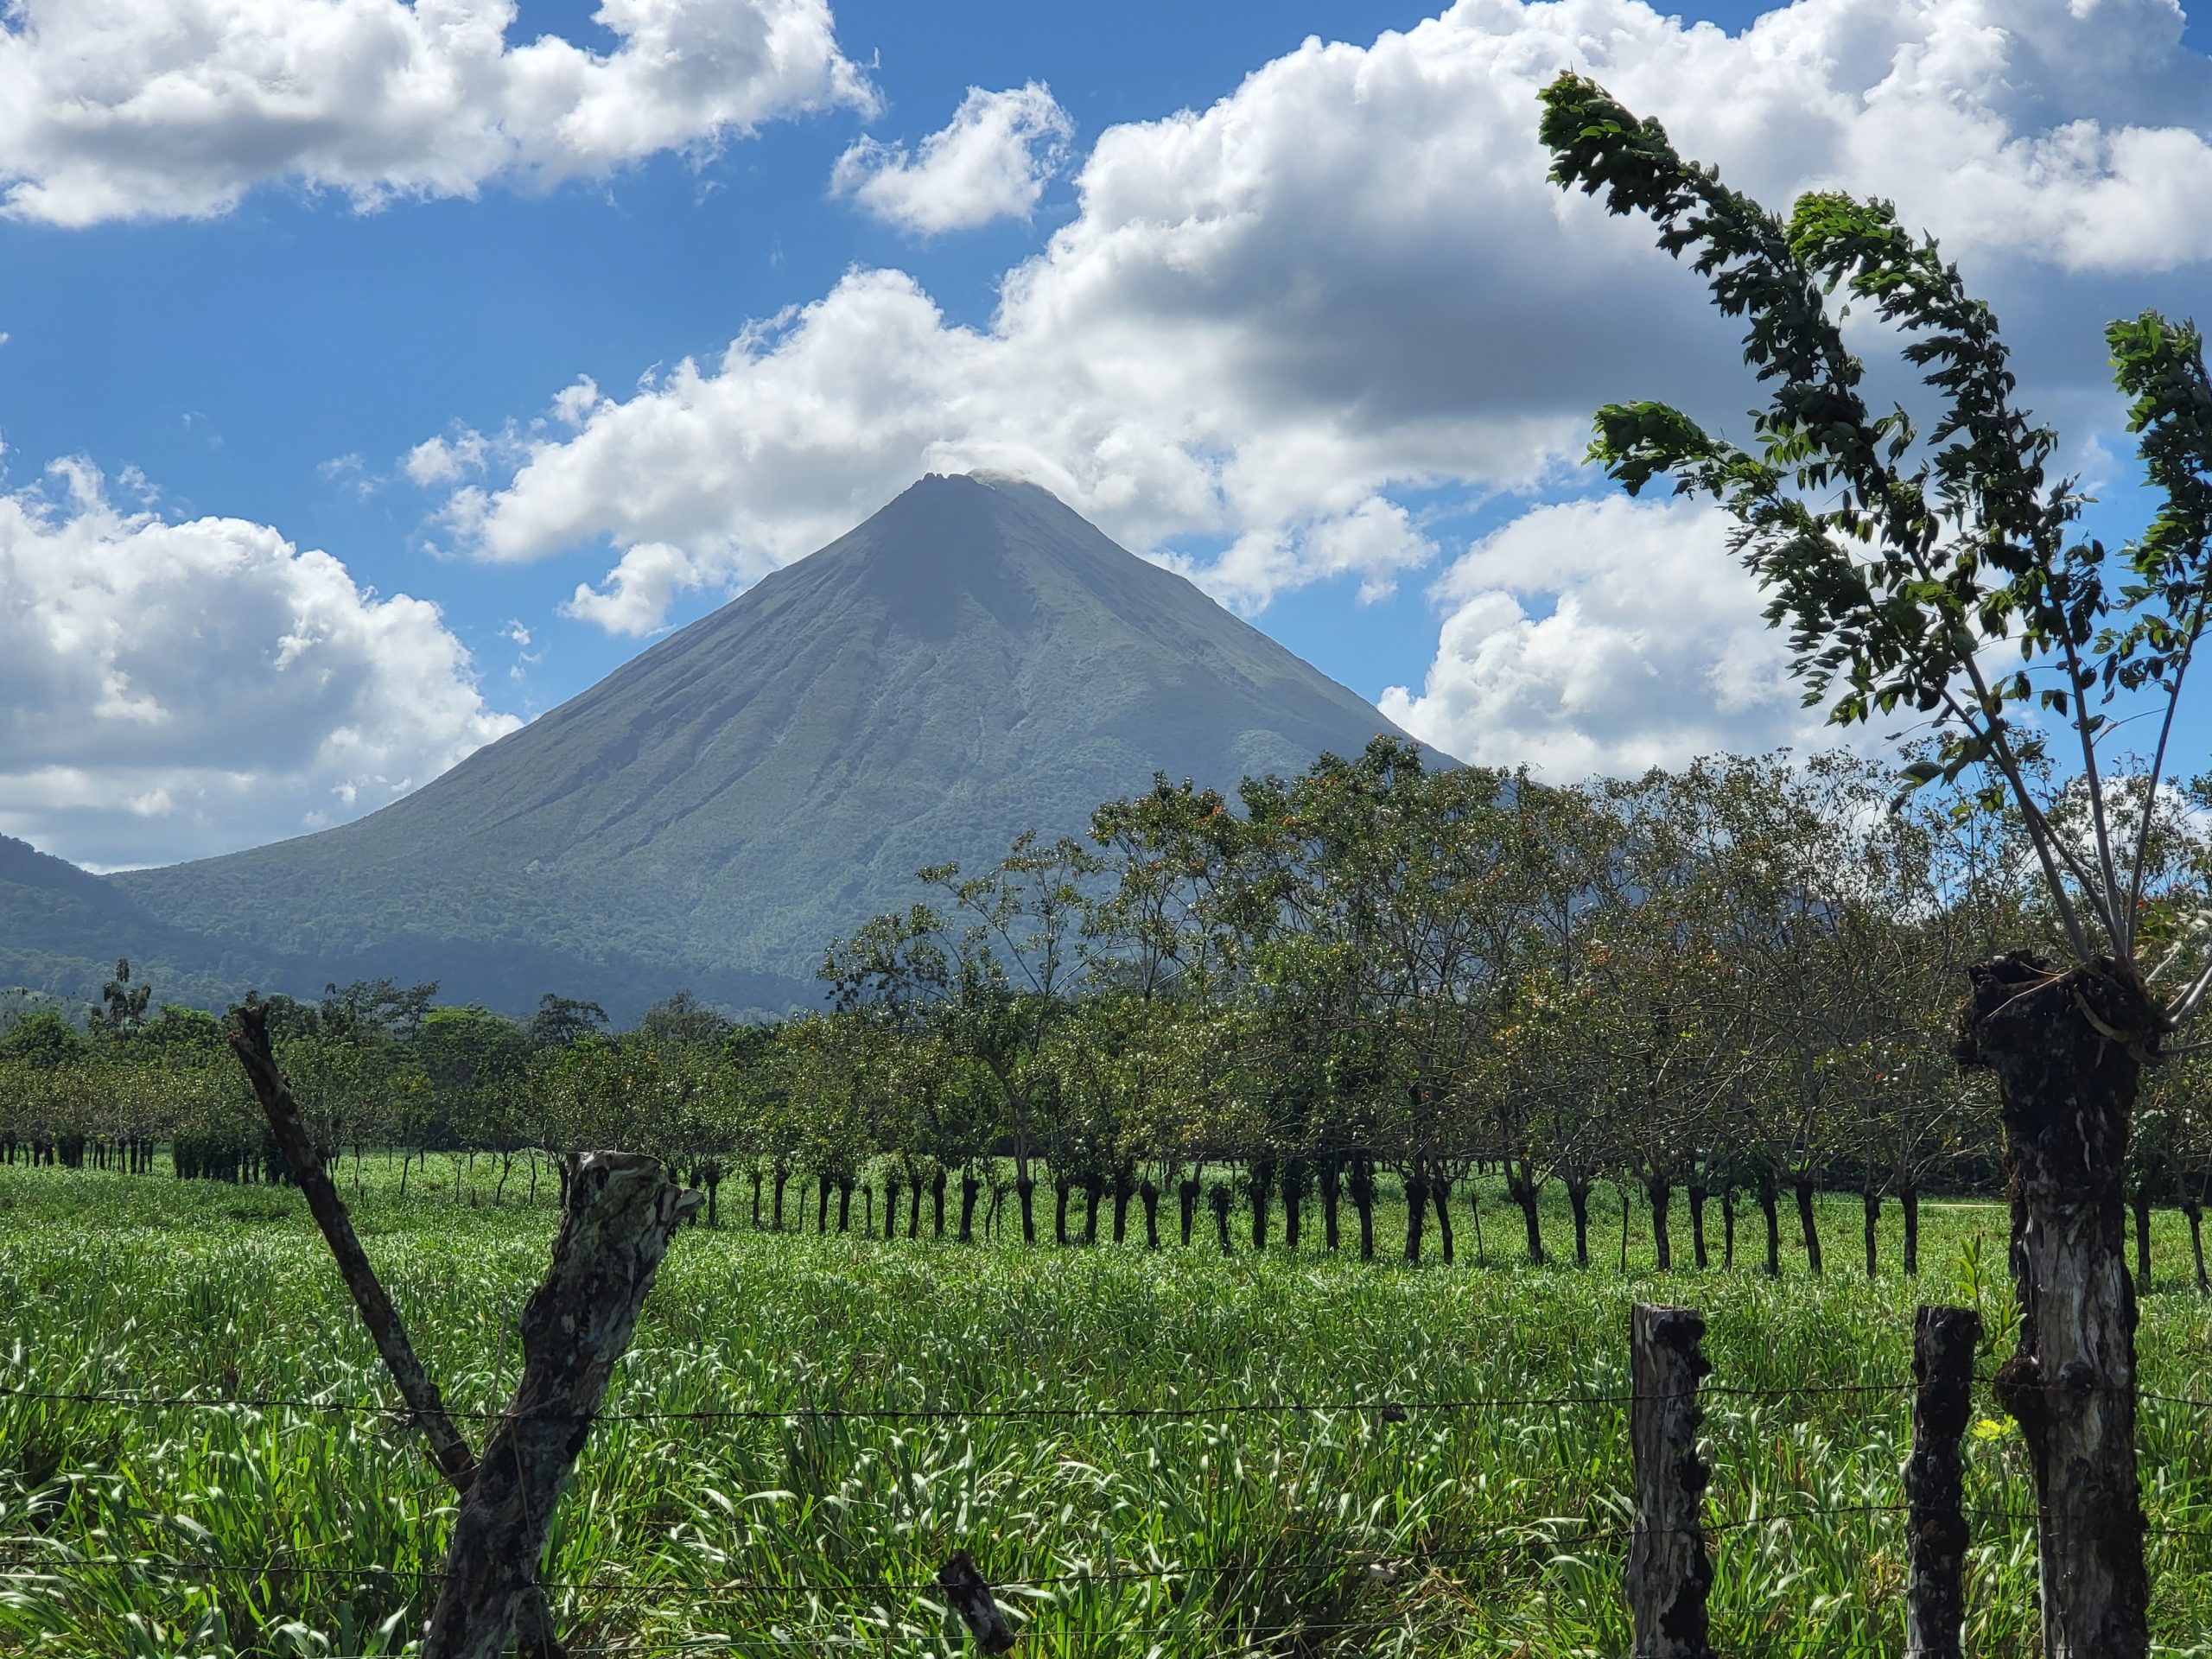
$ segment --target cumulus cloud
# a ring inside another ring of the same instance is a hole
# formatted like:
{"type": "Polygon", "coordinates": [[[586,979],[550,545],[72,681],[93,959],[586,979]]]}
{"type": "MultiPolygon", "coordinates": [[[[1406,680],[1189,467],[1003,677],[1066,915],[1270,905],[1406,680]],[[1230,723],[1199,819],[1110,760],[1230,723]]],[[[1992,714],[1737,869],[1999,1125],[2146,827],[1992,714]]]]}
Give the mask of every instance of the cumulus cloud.
{"type": "Polygon", "coordinates": [[[1391,686],[1379,703],[1392,721],[1438,747],[1476,764],[1534,764],[1555,780],[1631,772],[1719,752],[1754,753],[1815,737],[1820,716],[1802,708],[1781,639],[1763,626],[1757,586],[1727,549],[1728,519],[1709,505],[1609,499],[1537,506],[1480,541],[1452,565],[1433,592],[1446,608],[1437,656],[1420,693],[1391,686]]]}
{"type": "Polygon", "coordinates": [[[490,442],[482,435],[465,430],[450,439],[439,435],[415,445],[401,460],[401,467],[410,480],[423,488],[453,484],[483,467],[490,442]]]}
{"type": "Polygon", "coordinates": [[[616,39],[613,51],[591,50],[551,35],[511,44],[516,0],[16,0],[0,14],[0,210],[18,218],[77,226],[108,219],[219,214],[255,186],[279,181],[340,191],[366,208],[396,196],[467,196],[499,178],[545,187],[577,175],[597,176],[666,149],[702,153],[772,118],[833,105],[873,108],[873,90],[838,49],[826,0],[603,0],[593,20],[616,39]]]}
{"type": "Polygon", "coordinates": [[[674,594],[749,579],[842,530],[923,471],[988,467],[1036,478],[1141,550],[1195,537],[1230,551],[1197,573],[1217,592],[1256,607],[1283,586],[1351,569],[1374,592],[1424,554],[1395,524],[1408,488],[1534,491],[1571,466],[1596,403],[1658,391],[1725,419],[1749,401],[1732,327],[1710,314],[1700,285],[1651,248],[1649,233],[1549,186],[1535,134],[1535,91],[1565,64],[1589,69],[1746,185],[1776,200],[1816,185],[1888,190],[1984,270],[2156,269],[2212,256],[2212,213],[2186,211],[2212,178],[2199,154],[2212,113],[2207,59],[2183,46],[2172,0],[1801,0],[1735,36],[1621,0],[1465,0],[1442,17],[1362,47],[1308,41],[1208,110],[1109,129],[1080,168],[1077,217],[1008,275],[988,327],[955,327],[903,272],[860,270],[815,302],[747,327],[716,360],[685,363],[620,399],[584,383],[560,394],[554,419],[448,504],[448,525],[491,558],[533,559],[605,537],[623,561],[576,610],[628,632],[656,625],[674,594]]]}
{"type": "Polygon", "coordinates": [[[832,172],[832,193],[850,197],[873,216],[913,234],[931,235],[978,226],[1001,218],[1025,217],[1033,210],[1047,182],[1065,166],[1073,124],[1046,85],[1034,81],[998,92],[970,86],[947,127],[925,137],[912,156],[903,146],[863,137],[842,154],[832,172]]]}
{"type": "Polygon", "coordinates": [[[663,543],[644,543],[631,546],[599,588],[579,583],[571,598],[559,607],[562,615],[593,623],[612,634],[642,639],[662,627],[673,597],[729,578],[735,565],[715,551],[690,551],[663,543]]]}
{"type": "Polygon", "coordinates": [[[299,550],[268,526],[226,518],[175,523],[118,505],[99,474],[84,461],[51,467],[50,487],[0,498],[0,830],[92,865],[174,861],[258,842],[351,818],[394,799],[520,723],[484,703],[467,652],[429,602],[363,590],[328,553],[299,550]]]}

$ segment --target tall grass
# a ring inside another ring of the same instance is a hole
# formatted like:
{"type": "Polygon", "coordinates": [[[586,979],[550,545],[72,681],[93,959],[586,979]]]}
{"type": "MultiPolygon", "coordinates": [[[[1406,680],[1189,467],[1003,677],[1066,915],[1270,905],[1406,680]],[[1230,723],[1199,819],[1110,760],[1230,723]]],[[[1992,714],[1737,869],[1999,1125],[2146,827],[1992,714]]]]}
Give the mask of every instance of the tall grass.
{"type": "MultiPolygon", "coordinates": [[[[1980,1300],[1997,1346],[2007,1319],[2001,1210],[1961,1205],[1926,1217],[1923,1280],[1650,1272],[1632,1228],[1630,1268],[1532,1268],[1490,1256],[1415,1270],[1302,1254],[946,1245],[688,1230],[671,1254],[556,1524],[546,1575],[578,1651],[937,1655],[964,1647],[930,1582],[952,1548],[969,1548],[1020,1618],[1027,1655],[1624,1654],[1626,1306],[1634,1300],[1686,1300],[1707,1312],[1714,1389],[1832,1391],[1712,1395],[1716,1638],[1731,1654],[1899,1654],[1904,1554],[1897,1472],[1908,1443],[1910,1306],[1917,1300],[1980,1300]]],[[[391,1395],[296,1194],[93,1173],[0,1169],[0,1651],[148,1656],[403,1655],[426,1613],[453,1509],[412,1437],[380,1415],[246,1402],[370,1406],[391,1395]],[[205,1410],[32,1398],[123,1391],[200,1400],[205,1410]]],[[[496,1411],[516,1371],[515,1313],[547,1255],[550,1208],[458,1206],[435,1192],[398,1198],[371,1175],[356,1215],[428,1363],[461,1411],[496,1411]]],[[[2158,1632],[2168,1652],[2212,1653],[2212,1512],[2206,1414],[2154,1402],[2143,1417],[2158,1632]]],[[[1973,1561],[1974,1652],[2032,1652],[2034,1555],[2025,1524],[1983,1519],[1973,1561]]],[[[2147,1300],[2142,1340],[2152,1387],[2196,1395],[2212,1316],[2179,1281],[2147,1300]]],[[[2031,1507],[2018,1438],[1985,1406],[1972,1433],[1969,1503],[2001,1513],[2031,1507]]],[[[1855,1202],[1828,1216],[1840,1257],[1858,1236],[1855,1202]]]]}

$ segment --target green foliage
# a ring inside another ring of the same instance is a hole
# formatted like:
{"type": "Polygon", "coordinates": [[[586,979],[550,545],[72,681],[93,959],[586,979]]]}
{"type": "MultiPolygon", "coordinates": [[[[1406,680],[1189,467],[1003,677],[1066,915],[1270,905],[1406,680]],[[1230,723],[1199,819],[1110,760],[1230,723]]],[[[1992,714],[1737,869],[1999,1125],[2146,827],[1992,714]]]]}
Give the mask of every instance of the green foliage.
{"type": "Polygon", "coordinates": [[[539,1048],[564,1046],[603,1029],[608,1021],[606,1010],[598,1002],[566,997],[549,991],[542,996],[529,1027],[530,1041],[539,1048]]]}
{"type": "MultiPolygon", "coordinates": [[[[2084,499],[2071,480],[2050,475],[2056,435],[2015,405],[2016,381],[1993,315],[1929,238],[1906,233],[1889,203],[1820,192],[1802,197],[1785,220],[1677,154],[1656,121],[1637,119],[1595,83],[1569,72],[1545,89],[1541,128],[1556,183],[1601,196],[1609,212],[1650,218],[1664,251],[1689,258],[1723,315],[1746,318],[1745,358],[1768,391],[1748,449],[1709,435],[1677,410],[1647,401],[1600,410],[1590,455],[1633,494],[1661,479],[1719,502],[1737,522],[1736,548],[1769,594],[1768,620],[1786,628],[1806,699],[1846,725],[1907,709],[1929,718],[1937,752],[1905,769],[1908,789],[1982,769],[1988,805],[2018,809],[2074,954],[2084,962],[2102,950],[2134,974],[2147,813],[2127,822],[2105,798],[2126,769],[2104,748],[2113,690],[2157,690],[2164,722],[2147,774],[2159,782],[2182,681],[2205,625],[2212,513],[2212,407],[2198,330],[2147,312],[2107,330],[2113,366],[2160,509],[2147,532],[2116,562],[2101,542],[2074,537],[2084,499]],[[1839,290],[1876,308],[1942,411],[1924,437],[1902,408],[1874,415],[1859,390],[1864,373],[1827,301],[1839,290]],[[2044,741],[2037,709],[2070,728],[2087,802],[2082,844],[2064,835],[2051,797],[2037,789],[2044,741]],[[1989,648],[2010,641],[2020,666],[2006,671],[1989,648]]],[[[2201,976],[2171,1002],[2185,1014],[2212,985],[2201,976]]]]}
{"type": "Polygon", "coordinates": [[[92,1031],[111,1036],[134,1033],[143,1023],[151,994],[151,986],[143,979],[134,986],[129,960],[119,959],[113,976],[103,988],[101,1003],[92,1009],[88,1019],[92,1031]]]}
{"type": "Polygon", "coordinates": [[[53,1070],[81,1057],[86,1051],[86,1039],[66,1016],[52,1009],[37,1009],[25,1015],[0,1037],[0,1060],[16,1062],[41,1070],[53,1070]]]}

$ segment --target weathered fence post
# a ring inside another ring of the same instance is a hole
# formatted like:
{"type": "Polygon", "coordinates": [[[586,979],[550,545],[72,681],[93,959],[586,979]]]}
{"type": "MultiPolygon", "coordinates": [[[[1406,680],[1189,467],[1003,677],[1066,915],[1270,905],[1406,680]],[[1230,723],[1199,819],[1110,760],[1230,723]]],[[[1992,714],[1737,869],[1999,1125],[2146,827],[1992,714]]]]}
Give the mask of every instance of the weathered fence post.
{"type": "Polygon", "coordinates": [[[597,1152],[582,1157],[569,1184],[569,1198],[547,1274],[528,1300],[521,1319],[522,1376],[507,1411],[491,1439],[455,1522],[442,1586],[425,1635],[422,1659],[499,1659],[510,1643],[518,1602],[532,1586],[557,1504],[603,1398],[613,1369],[627,1350],[638,1313],[676,1228],[702,1202],[700,1193],[676,1187],[654,1159],[638,1154],[597,1152]]]}
{"type": "Polygon", "coordinates": [[[990,1587],[965,1550],[956,1551],[938,1574],[938,1583],[947,1593],[948,1602],[967,1624],[978,1647],[987,1654],[1007,1653],[1015,1644],[1015,1633],[993,1597],[990,1587]]]}
{"type": "MultiPolygon", "coordinates": [[[[401,1319],[359,1241],[347,1211],[308,1135],[297,1105],[276,1064],[267,1027],[267,1007],[250,1000],[233,1011],[226,1037],[247,1075],[272,1134],[337,1264],[375,1345],[417,1427],[429,1442],[432,1461],[457,1493],[467,1496],[479,1471],[473,1452],[445,1409],[440,1392],[420,1363],[401,1319]]],[[[521,1659],[564,1659],[565,1649],[559,1642],[543,1591],[531,1582],[513,1616],[521,1659]]]]}
{"type": "Polygon", "coordinates": [[[1916,1313],[1914,1370],[1916,1389],[1913,1415],[1911,1451],[1904,1475],[1909,1508],[1905,1659],[1962,1659],[1961,1630],[1964,1615],[1963,1567],[1970,1535],[1963,1515],[1961,1440],[1970,1414],[1973,1363],[1980,1332],[1980,1314],[1971,1308],[1921,1306],[1916,1313]]]}
{"type": "Polygon", "coordinates": [[[1697,1443],[1702,1414],[1696,1399],[1699,1382],[1710,1369],[1700,1351],[1705,1322],[1695,1310],[1637,1304],[1631,1310],[1631,1433],[1636,1499],[1626,1586],[1634,1631],[1633,1659],[1710,1659],[1707,1599],[1713,1575],[1702,1522],[1703,1496],[1710,1475],[1697,1443]]]}

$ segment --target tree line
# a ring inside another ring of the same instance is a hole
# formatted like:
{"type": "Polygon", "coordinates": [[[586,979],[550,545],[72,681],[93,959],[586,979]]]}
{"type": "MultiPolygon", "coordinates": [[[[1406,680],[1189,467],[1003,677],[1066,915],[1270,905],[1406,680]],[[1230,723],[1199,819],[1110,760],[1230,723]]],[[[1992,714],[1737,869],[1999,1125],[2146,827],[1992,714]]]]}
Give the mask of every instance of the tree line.
{"type": "MultiPolygon", "coordinates": [[[[825,1006],[771,1026],[740,1025],[682,994],[616,1033],[596,1004],[549,994],[529,1020],[435,1002],[435,986],[365,982],[266,1004],[280,1064],[332,1159],[396,1150],[401,1175],[434,1156],[454,1161],[455,1194],[535,1197],[543,1154],[611,1145],[658,1153],[707,1188],[715,1224],[731,1179],[760,1226],[876,1229],[967,1239],[1005,1219],[1027,1241],[1167,1240],[1299,1244],[1316,1210],[1325,1248],[1455,1255],[1455,1196],[1501,1179],[1527,1258],[1591,1260],[1596,1194],[1637,1195],[1662,1268],[1685,1238],[1695,1264],[1736,1260],[1739,1216],[1768,1273],[1781,1272],[1785,1236],[1815,1271],[1825,1258],[1815,1192],[1842,1185],[1860,1194],[1868,1271],[1885,1205],[1901,1206],[1905,1269],[1916,1270],[1921,1192],[1993,1180],[2000,1154],[1993,1090],[1955,1059],[1956,992],[1970,962],[2053,928],[2027,837],[2003,802],[1940,788],[1897,794],[1888,770],[1847,753],[1719,759],[1567,788],[1497,769],[1430,766],[1412,744],[1380,737],[1356,758],[1324,757],[1300,777],[1248,779],[1232,796],[1159,778],[1149,792],[1102,804],[1082,840],[1023,836],[989,869],[919,871],[921,900],[831,944],[822,965],[825,1006]],[[1546,1190],[1564,1195],[1572,1238],[1548,1236],[1546,1190]]],[[[147,1169],[163,1142],[180,1176],[276,1178],[257,1116],[212,1016],[149,1001],[124,963],[81,1027],[51,1009],[25,1014],[0,1039],[0,1155],[147,1169]]],[[[2150,1205],[2180,1205],[2196,1233],[2212,1167],[2212,1134],[2185,1058],[2152,1074],[2130,1154],[2129,1191],[2145,1251],[2150,1205]]],[[[2159,792],[2150,901],[2199,877],[2208,852],[2187,792],[2159,792]]]]}

